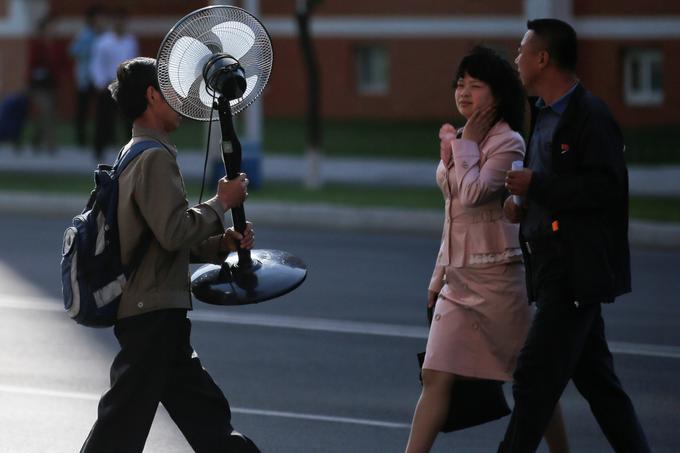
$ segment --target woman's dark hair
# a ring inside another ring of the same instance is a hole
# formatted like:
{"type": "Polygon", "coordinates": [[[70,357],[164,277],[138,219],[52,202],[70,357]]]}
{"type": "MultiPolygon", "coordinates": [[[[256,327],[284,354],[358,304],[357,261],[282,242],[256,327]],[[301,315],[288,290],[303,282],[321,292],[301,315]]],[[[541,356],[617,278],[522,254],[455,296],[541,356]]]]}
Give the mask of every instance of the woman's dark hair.
{"type": "Polygon", "coordinates": [[[551,58],[559,68],[566,71],[575,72],[578,60],[578,44],[576,32],[568,23],[557,19],[550,18],[542,19],[529,20],[527,23],[527,28],[535,33],[544,44],[551,58]]]}
{"type": "Polygon", "coordinates": [[[156,60],[152,58],[142,57],[138,57],[133,59],[122,62],[117,69],[116,81],[112,82],[108,87],[114,100],[117,102],[122,113],[129,119],[133,121],[143,114],[147,107],[146,92],[148,87],[152,86],[159,90],[157,78],[156,60]]]}
{"type": "Polygon", "coordinates": [[[512,130],[523,133],[525,102],[525,93],[517,72],[512,65],[493,50],[483,46],[476,46],[470,53],[461,60],[452,87],[456,88],[458,80],[462,78],[467,74],[488,84],[495,99],[499,103],[497,108],[499,119],[506,121],[512,130]]]}

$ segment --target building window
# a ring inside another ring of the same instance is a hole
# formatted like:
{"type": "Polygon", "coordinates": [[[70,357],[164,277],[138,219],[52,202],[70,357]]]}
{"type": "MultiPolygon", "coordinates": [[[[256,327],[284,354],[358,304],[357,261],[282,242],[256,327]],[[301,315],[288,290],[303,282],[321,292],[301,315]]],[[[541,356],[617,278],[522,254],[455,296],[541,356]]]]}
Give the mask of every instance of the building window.
{"type": "Polygon", "coordinates": [[[633,106],[658,105],[662,104],[664,99],[662,69],[663,60],[661,51],[650,49],[634,49],[626,52],[624,59],[624,91],[626,103],[633,106]]]}
{"type": "Polygon", "coordinates": [[[360,94],[373,95],[384,95],[388,93],[389,89],[389,55],[387,49],[382,46],[371,46],[359,46],[355,51],[355,65],[357,80],[357,89],[360,94]]]}

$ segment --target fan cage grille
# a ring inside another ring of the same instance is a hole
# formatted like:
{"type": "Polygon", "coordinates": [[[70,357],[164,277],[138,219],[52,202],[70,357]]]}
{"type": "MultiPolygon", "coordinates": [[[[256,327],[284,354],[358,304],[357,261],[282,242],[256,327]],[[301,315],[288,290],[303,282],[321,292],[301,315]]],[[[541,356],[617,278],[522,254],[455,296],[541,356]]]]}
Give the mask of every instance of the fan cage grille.
{"type": "MultiPolygon", "coordinates": [[[[223,24],[221,28],[232,35],[247,35],[241,23],[250,29],[254,38],[251,48],[238,60],[244,70],[246,78],[257,76],[257,81],[251,86],[250,79],[247,90],[243,97],[230,101],[232,114],[237,114],[245,109],[257,99],[268,82],[273,62],[273,54],[270,37],[261,22],[245,10],[231,6],[211,6],[193,12],[183,18],[171,29],[162,42],[157,58],[159,88],[165,99],[173,109],[183,116],[200,121],[210,121],[212,105],[206,105],[207,99],[212,98],[213,93],[206,93],[202,73],[202,64],[194,69],[194,79],[191,83],[193,91],[185,93],[178,92],[171,79],[179,76],[179,67],[171,58],[171,52],[179,40],[184,37],[192,38],[208,47],[212,53],[223,52],[221,40],[212,31],[214,27],[223,24]]],[[[191,49],[187,49],[186,59],[182,54],[180,63],[190,58],[204,62],[205,55],[191,55],[191,49]]],[[[245,43],[233,43],[241,46],[245,43]]]]}

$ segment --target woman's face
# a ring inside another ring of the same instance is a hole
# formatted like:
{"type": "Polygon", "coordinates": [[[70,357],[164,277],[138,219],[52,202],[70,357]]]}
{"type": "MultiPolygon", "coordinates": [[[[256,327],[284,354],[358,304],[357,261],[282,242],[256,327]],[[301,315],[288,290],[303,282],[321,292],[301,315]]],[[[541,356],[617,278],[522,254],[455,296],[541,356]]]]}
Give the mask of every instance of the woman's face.
{"type": "Polygon", "coordinates": [[[494,103],[494,98],[488,84],[465,73],[463,77],[458,79],[455,91],[455,100],[458,111],[467,119],[472,115],[474,111],[484,108],[494,103]]]}

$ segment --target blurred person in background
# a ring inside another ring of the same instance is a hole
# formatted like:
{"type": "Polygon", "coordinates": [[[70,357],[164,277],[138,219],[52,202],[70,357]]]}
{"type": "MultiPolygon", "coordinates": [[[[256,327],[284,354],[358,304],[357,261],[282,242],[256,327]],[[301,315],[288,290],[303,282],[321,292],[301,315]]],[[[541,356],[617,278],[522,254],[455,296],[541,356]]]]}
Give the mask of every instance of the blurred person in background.
{"type": "Polygon", "coordinates": [[[53,154],[56,149],[56,141],[55,130],[56,120],[57,86],[66,68],[66,57],[64,49],[54,38],[54,17],[47,15],[37,23],[36,35],[29,42],[28,49],[29,53],[28,57],[27,78],[31,105],[34,115],[34,125],[32,143],[35,150],[39,152],[45,150],[53,154]]]}
{"type": "MultiPolygon", "coordinates": [[[[93,47],[90,68],[91,75],[96,92],[96,109],[94,139],[94,157],[97,162],[101,161],[106,146],[115,142],[117,128],[120,120],[116,105],[107,87],[116,78],[116,69],[121,62],[138,56],[138,45],[136,37],[127,31],[127,11],[118,7],[107,15],[111,23],[111,29],[99,35],[96,39],[93,47]]],[[[126,133],[129,133],[131,125],[127,119],[125,123],[126,133]]]]}
{"type": "Polygon", "coordinates": [[[82,147],[87,144],[87,127],[88,113],[95,91],[91,70],[91,64],[94,44],[97,37],[102,31],[101,16],[102,10],[100,6],[91,6],[85,14],[85,23],[83,27],[73,40],[69,48],[69,52],[75,63],[76,97],[76,106],[74,127],[77,144],[82,147]]]}
{"type": "MultiPolygon", "coordinates": [[[[532,313],[527,298],[517,226],[504,220],[502,208],[505,176],[513,161],[524,159],[525,146],[522,134],[525,106],[524,90],[513,66],[489,48],[477,47],[459,63],[454,82],[454,98],[457,109],[467,121],[462,129],[456,130],[451,124],[444,124],[439,132],[441,160],[435,176],[445,198],[445,219],[441,245],[428,291],[427,305],[434,308],[422,372],[423,389],[415,410],[406,453],[424,453],[430,450],[447,417],[451,392],[458,380],[478,378],[511,382],[517,358],[531,323],[532,313]]],[[[551,452],[569,452],[560,409],[556,408],[551,426],[544,431],[551,452]]]]}
{"type": "Polygon", "coordinates": [[[529,93],[539,97],[532,102],[532,131],[524,170],[508,172],[506,185],[510,193],[525,198],[519,207],[509,196],[505,201],[506,218],[520,224],[520,236],[527,273],[527,287],[530,298],[536,305],[536,313],[515,369],[513,392],[515,403],[509,425],[499,452],[530,453],[536,450],[556,404],[570,379],[584,397],[613,450],[618,453],[649,453],[650,449],[632,403],[615,372],[612,355],[607,343],[601,305],[631,290],[630,259],[628,240],[628,180],[621,130],[605,103],[586,90],[577,77],[578,41],[574,28],[559,19],[538,19],[529,21],[515,60],[522,81],[529,93]]]}

